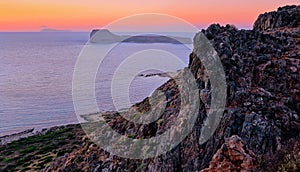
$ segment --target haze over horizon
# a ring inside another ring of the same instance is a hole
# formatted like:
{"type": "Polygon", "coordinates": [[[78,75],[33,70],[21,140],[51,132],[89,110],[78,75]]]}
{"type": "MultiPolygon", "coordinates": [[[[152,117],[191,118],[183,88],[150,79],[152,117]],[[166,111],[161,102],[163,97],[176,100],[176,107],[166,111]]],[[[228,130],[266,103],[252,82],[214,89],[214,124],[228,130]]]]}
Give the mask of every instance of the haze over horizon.
{"type": "Polygon", "coordinates": [[[39,1],[31,0],[2,0],[0,3],[0,31],[39,31],[44,28],[63,30],[86,31],[104,26],[116,20],[126,16],[144,13],[159,13],[174,16],[185,20],[198,27],[206,27],[210,24],[214,23],[227,24],[233,24],[239,28],[252,28],[253,23],[259,14],[268,11],[276,10],[280,6],[286,5],[299,4],[298,0],[261,1],[262,0],[245,1],[229,0],[225,1],[219,0],[203,0],[205,1],[192,0],[188,2],[182,0],[148,1],[143,1],[133,0],[129,2],[120,0],[108,1],[91,0],[87,2],[82,0],[67,0],[63,1],[53,0],[43,0],[39,1]]]}

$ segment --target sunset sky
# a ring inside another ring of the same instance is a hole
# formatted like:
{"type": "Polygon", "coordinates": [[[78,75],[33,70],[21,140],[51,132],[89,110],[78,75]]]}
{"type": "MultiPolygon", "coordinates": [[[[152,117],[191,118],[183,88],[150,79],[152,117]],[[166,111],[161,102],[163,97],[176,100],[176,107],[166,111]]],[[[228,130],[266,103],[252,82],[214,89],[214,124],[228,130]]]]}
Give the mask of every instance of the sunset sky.
{"type": "Polygon", "coordinates": [[[276,9],[280,6],[291,4],[299,4],[299,0],[251,0],[247,1],[237,0],[150,0],[108,0],[32,0],[0,0],[0,31],[38,31],[42,28],[48,28],[79,31],[88,31],[94,28],[98,28],[108,24],[120,18],[141,13],[160,13],[175,16],[183,19],[199,27],[205,27],[212,23],[233,24],[240,28],[251,28],[253,23],[259,14],[266,11],[272,11],[276,9]]]}

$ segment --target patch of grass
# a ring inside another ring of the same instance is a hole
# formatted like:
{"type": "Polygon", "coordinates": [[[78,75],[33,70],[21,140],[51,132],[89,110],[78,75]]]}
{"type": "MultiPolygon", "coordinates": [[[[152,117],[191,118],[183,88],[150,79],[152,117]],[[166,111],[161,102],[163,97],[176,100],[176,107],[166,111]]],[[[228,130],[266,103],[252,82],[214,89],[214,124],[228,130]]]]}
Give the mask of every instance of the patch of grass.
{"type": "Polygon", "coordinates": [[[52,151],[53,150],[53,146],[52,145],[48,145],[43,147],[36,153],[40,154],[44,154],[52,151]]]}
{"type": "Polygon", "coordinates": [[[4,152],[3,151],[3,155],[7,156],[13,154],[15,152],[10,150],[9,150],[4,152]]]}
{"type": "Polygon", "coordinates": [[[57,142],[57,145],[63,145],[68,144],[68,142],[64,140],[61,140],[57,142]]]}
{"type": "Polygon", "coordinates": [[[23,168],[26,167],[31,164],[32,160],[35,158],[34,155],[28,155],[30,156],[15,157],[14,162],[15,165],[23,168]]]}
{"type": "MultiPolygon", "coordinates": [[[[7,150],[11,149],[16,150],[18,150],[22,147],[20,146],[25,144],[24,143],[18,144],[18,142],[16,141],[14,141],[8,145],[6,149],[7,150]]],[[[5,149],[4,152],[6,152],[5,149]]]]}
{"type": "Polygon", "coordinates": [[[68,132],[72,130],[72,128],[66,127],[64,128],[63,128],[57,131],[57,134],[60,134],[68,132]]]}
{"type": "Polygon", "coordinates": [[[135,134],[130,134],[126,137],[134,139],[136,136],[135,134]]]}
{"type": "Polygon", "coordinates": [[[34,146],[29,146],[20,151],[20,153],[27,154],[25,153],[30,153],[36,150],[36,147],[34,146]]]}
{"type": "Polygon", "coordinates": [[[70,133],[68,133],[67,135],[66,133],[66,138],[70,139],[74,139],[75,138],[74,134],[70,133]]]}
{"type": "Polygon", "coordinates": [[[39,163],[38,163],[36,168],[38,169],[42,169],[46,167],[45,166],[53,160],[53,157],[52,156],[48,156],[44,158],[39,161],[39,163]]]}
{"type": "Polygon", "coordinates": [[[4,171],[38,171],[42,169],[55,159],[58,156],[62,156],[66,153],[70,153],[71,152],[82,145],[81,137],[84,133],[81,129],[80,125],[76,126],[68,126],[60,128],[55,128],[51,129],[43,134],[39,134],[18,140],[10,143],[4,146],[0,146],[0,171],[4,169],[4,171]]]}
{"type": "Polygon", "coordinates": [[[14,158],[5,158],[1,161],[5,163],[6,163],[10,162],[14,160],[14,158]]]}
{"type": "Polygon", "coordinates": [[[53,157],[49,156],[46,157],[42,160],[44,164],[48,163],[52,161],[53,157]]]}

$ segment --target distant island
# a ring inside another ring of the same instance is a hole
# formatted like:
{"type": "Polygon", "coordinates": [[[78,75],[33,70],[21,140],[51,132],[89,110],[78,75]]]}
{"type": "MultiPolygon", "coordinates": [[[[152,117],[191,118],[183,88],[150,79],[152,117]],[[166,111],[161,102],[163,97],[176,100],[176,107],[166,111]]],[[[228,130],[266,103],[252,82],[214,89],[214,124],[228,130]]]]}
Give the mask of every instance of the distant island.
{"type": "Polygon", "coordinates": [[[132,36],[126,35],[117,35],[106,29],[94,29],[90,34],[90,43],[114,43],[118,42],[137,43],[162,43],[181,44],[190,44],[192,43],[192,39],[183,37],[179,37],[160,35],[151,34],[143,35],[132,36]]]}
{"type": "Polygon", "coordinates": [[[47,28],[43,28],[45,29],[41,29],[40,32],[72,32],[69,30],[63,30],[55,29],[47,28]]]}

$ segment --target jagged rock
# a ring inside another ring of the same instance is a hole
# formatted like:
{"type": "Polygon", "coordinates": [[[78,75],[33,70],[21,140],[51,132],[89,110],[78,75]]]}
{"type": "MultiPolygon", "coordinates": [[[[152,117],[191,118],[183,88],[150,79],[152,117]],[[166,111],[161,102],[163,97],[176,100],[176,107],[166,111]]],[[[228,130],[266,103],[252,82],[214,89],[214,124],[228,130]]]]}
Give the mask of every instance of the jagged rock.
{"type": "Polygon", "coordinates": [[[212,161],[210,163],[209,168],[200,171],[203,172],[209,172],[228,171],[239,171],[243,172],[250,171],[257,169],[257,166],[256,157],[252,151],[247,148],[240,137],[236,136],[233,136],[225,140],[225,142],[213,157],[212,161]]]}
{"type": "MultiPolygon", "coordinates": [[[[212,25],[206,30],[202,31],[211,41],[221,59],[223,65],[225,70],[228,87],[227,108],[222,121],[214,136],[206,145],[202,145],[204,152],[200,155],[202,159],[211,159],[213,153],[224,142],[224,138],[234,135],[239,135],[256,154],[263,154],[267,152],[276,150],[282,143],[285,139],[291,138],[297,136],[299,131],[296,126],[296,119],[291,117],[299,113],[299,56],[292,58],[288,55],[295,52],[298,53],[299,49],[296,45],[296,39],[299,39],[300,35],[293,37],[289,34],[278,38],[271,33],[263,33],[251,30],[239,30],[229,25],[225,27],[218,25],[212,25]],[[285,47],[288,41],[289,46],[285,47]],[[294,69],[297,73],[292,72],[294,69]]],[[[190,69],[195,75],[202,70],[203,66],[197,56],[193,53],[190,57],[190,69]]],[[[276,30],[276,32],[287,32],[287,30],[292,33],[299,32],[299,29],[289,29],[285,28],[285,30],[276,30]]],[[[207,162],[204,160],[201,162],[205,167],[207,162]]]]}
{"type": "Polygon", "coordinates": [[[259,15],[259,16],[254,25],[254,30],[263,31],[265,31],[269,29],[273,29],[281,27],[286,27],[284,26],[291,27],[296,27],[300,25],[300,17],[299,19],[300,11],[300,6],[293,5],[291,6],[279,7],[277,11],[269,12],[267,12],[263,14],[259,15]]]}

